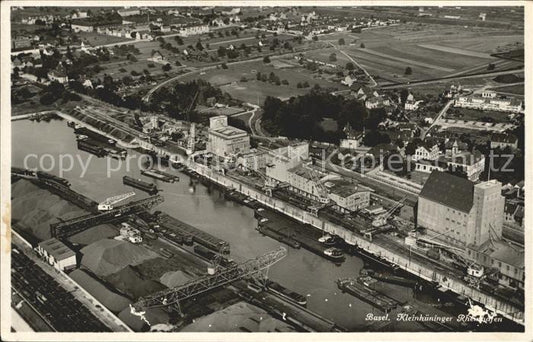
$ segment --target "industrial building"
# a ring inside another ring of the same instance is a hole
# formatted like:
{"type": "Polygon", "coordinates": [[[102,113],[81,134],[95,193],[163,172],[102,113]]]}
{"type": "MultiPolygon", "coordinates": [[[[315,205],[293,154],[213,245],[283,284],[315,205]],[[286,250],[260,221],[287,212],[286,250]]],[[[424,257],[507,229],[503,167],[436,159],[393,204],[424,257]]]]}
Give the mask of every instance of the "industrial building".
{"type": "Polygon", "coordinates": [[[247,153],[250,149],[250,138],[247,132],[241,129],[234,127],[228,125],[227,117],[223,115],[210,118],[210,125],[208,133],[207,151],[219,157],[226,158],[230,158],[240,153],[247,153]]]}
{"type": "Polygon", "coordinates": [[[476,184],[466,179],[446,173],[434,170],[430,175],[419,195],[417,215],[417,226],[431,231],[435,237],[451,245],[462,248],[469,246],[481,246],[492,238],[501,238],[504,213],[504,198],[501,194],[501,183],[493,180],[476,184]]]}
{"type": "Polygon", "coordinates": [[[344,179],[332,179],[324,182],[324,186],[327,188],[329,195],[328,195],[331,200],[335,202],[334,208],[344,213],[351,212],[361,209],[366,208],[370,205],[370,194],[372,190],[344,179]]]}
{"type": "Polygon", "coordinates": [[[53,266],[57,269],[63,271],[74,268],[77,266],[76,253],[59,240],[55,238],[52,238],[47,240],[40,242],[37,247],[37,251],[41,257],[43,257],[49,264],[53,266]]]}
{"type": "Polygon", "coordinates": [[[309,157],[309,143],[302,143],[300,144],[290,145],[269,151],[266,157],[266,176],[278,182],[288,182],[288,170],[300,164],[302,160],[307,160],[309,157]]]}

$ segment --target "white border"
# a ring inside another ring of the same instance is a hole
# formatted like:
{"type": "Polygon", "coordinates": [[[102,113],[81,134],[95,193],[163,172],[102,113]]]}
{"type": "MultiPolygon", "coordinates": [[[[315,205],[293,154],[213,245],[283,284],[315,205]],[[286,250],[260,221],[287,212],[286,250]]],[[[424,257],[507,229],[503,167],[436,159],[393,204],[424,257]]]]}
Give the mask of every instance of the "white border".
{"type": "Polygon", "coordinates": [[[85,341],[114,341],[118,340],[131,341],[151,340],[170,341],[262,341],[271,339],[293,341],[321,341],[325,340],[348,341],[360,340],[381,341],[440,341],[445,340],[468,341],[533,341],[532,321],[533,313],[532,301],[533,285],[530,277],[533,257],[531,250],[533,238],[529,228],[533,223],[533,217],[529,210],[532,179],[532,171],[526,166],[533,165],[532,153],[533,139],[530,134],[533,130],[532,106],[528,99],[533,99],[532,72],[531,62],[533,57],[531,49],[533,21],[533,3],[529,1],[407,1],[322,1],[260,1],[256,0],[240,1],[229,0],[225,1],[91,1],[52,0],[42,1],[15,1],[7,0],[1,2],[1,72],[1,115],[0,119],[1,157],[0,181],[1,200],[0,205],[2,217],[0,234],[1,306],[0,338],[6,341],[55,341],[62,340],[85,341]],[[324,333],[316,334],[294,333],[255,333],[251,334],[237,333],[10,333],[11,318],[10,307],[10,194],[11,133],[10,72],[10,6],[38,6],[88,7],[117,6],[221,6],[243,7],[252,6],[440,6],[486,6],[490,7],[505,6],[524,6],[525,19],[524,40],[526,52],[525,57],[526,147],[525,163],[526,167],[525,242],[526,277],[525,290],[526,297],[525,316],[525,333],[324,333]]]}

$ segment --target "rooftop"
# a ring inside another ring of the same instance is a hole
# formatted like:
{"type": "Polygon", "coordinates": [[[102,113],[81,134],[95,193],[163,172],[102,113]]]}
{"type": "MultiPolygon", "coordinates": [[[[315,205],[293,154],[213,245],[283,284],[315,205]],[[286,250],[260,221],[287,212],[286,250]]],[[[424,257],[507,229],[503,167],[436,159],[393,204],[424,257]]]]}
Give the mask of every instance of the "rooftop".
{"type": "Polygon", "coordinates": [[[324,175],[319,171],[315,169],[313,169],[303,164],[300,164],[290,169],[289,168],[289,172],[312,181],[316,179],[321,179],[324,175]],[[313,171],[317,175],[315,176],[313,175],[313,171]]]}
{"type": "Polygon", "coordinates": [[[341,197],[345,198],[350,196],[356,193],[361,192],[369,191],[369,188],[362,187],[357,184],[351,182],[344,179],[333,179],[325,182],[324,185],[328,189],[330,193],[335,194],[341,197]]]}
{"type": "Polygon", "coordinates": [[[419,197],[427,199],[466,213],[470,212],[473,205],[473,197],[474,183],[468,180],[445,172],[441,172],[433,170],[423,187],[419,195],[419,197]]]}
{"type": "Polygon", "coordinates": [[[215,128],[211,128],[210,127],[209,132],[223,137],[224,138],[231,138],[242,137],[247,136],[247,132],[241,129],[231,126],[224,126],[222,127],[215,128]]]}
{"type": "Polygon", "coordinates": [[[490,255],[493,259],[501,261],[505,263],[519,268],[523,268],[525,263],[524,250],[516,247],[514,247],[502,242],[496,242],[497,247],[490,255]]]}
{"type": "Polygon", "coordinates": [[[484,158],[483,154],[478,151],[474,151],[473,153],[466,151],[457,153],[452,156],[440,156],[438,160],[442,162],[453,163],[457,164],[470,166],[475,164],[484,158]]]}
{"type": "Polygon", "coordinates": [[[50,255],[54,257],[57,260],[63,260],[75,255],[75,252],[73,251],[62,242],[55,238],[51,238],[40,243],[38,245],[50,255]]]}

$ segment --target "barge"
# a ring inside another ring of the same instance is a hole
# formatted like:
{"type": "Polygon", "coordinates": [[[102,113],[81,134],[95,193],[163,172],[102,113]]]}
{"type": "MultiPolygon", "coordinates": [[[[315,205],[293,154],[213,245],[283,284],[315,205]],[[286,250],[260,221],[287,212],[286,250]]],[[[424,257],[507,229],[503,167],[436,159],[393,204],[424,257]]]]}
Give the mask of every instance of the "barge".
{"type": "Polygon", "coordinates": [[[107,155],[107,151],[103,148],[87,140],[77,140],[77,145],[78,149],[92,154],[97,156],[98,157],[103,157],[107,155]]]}
{"type": "Polygon", "coordinates": [[[123,179],[123,184],[128,185],[146,192],[150,194],[150,195],[154,195],[158,193],[158,190],[155,184],[142,181],[143,180],[133,178],[128,176],[124,176],[123,179]]]}
{"type": "Polygon", "coordinates": [[[378,272],[376,272],[372,270],[368,270],[367,273],[369,276],[377,280],[393,284],[409,287],[413,287],[418,283],[416,280],[396,275],[392,275],[384,273],[378,272]]]}
{"type": "Polygon", "coordinates": [[[151,168],[153,169],[149,169],[141,170],[141,174],[146,176],[166,182],[173,183],[177,181],[179,181],[179,177],[156,169],[151,168]]]}
{"type": "Polygon", "coordinates": [[[356,254],[360,256],[365,262],[369,263],[390,269],[391,269],[395,272],[401,269],[396,265],[388,261],[381,257],[375,255],[361,248],[357,248],[356,250],[356,254]]]}
{"type": "Polygon", "coordinates": [[[271,292],[283,298],[305,307],[307,304],[307,298],[303,295],[293,291],[286,288],[280,284],[271,280],[267,280],[266,284],[266,288],[271,292]]]}
{"type": "Polygon", "coordinates": [[[398,302],[374,290],[354,279],[350,278],[345,278],[343,279],[338,279],[337,284],[338,288],[342,291],[350,294],[356,297],[386,313],[390,312],[390,311],[398,306],[398,302]]]}
{"type": "Polygon", "coordinates": [[[291,238],[292,237],[285,236],[279,233],[264,226],[258,226],[257,229],[260,233],[264,235],[286,244],[293,248],[298,249],[301,247],[301,244],[297,241],[291,238]]]}

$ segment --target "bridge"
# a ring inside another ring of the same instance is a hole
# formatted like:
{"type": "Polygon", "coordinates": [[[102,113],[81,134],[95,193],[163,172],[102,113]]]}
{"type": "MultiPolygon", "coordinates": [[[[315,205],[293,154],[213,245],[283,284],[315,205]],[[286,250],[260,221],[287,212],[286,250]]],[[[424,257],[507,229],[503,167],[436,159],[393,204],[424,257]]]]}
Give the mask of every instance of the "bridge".
{"type": "Polygon", "coordinates": [[[108,211],[97,214],[90,214],[57,223],[51,224],[51,232],[53,237],[62,238],[66,238],[83,231],[91,227],[108,222],[120,217],[137,213],[144,210],[148,210],[153,207],[163,202],[164,198],[159,195],[154,196],[129,203],[108,211]]]}
{"type": "Polygon", "coordinates": [[[209,275],[170,289],[163,290],[148,296],[142,298],[133,306],[138,310],[144,310],[148,308],[175,306],[179,309],[179,303],[184,300],[226,284],[230,283],[243,278],[258,274],[262,271],[267,270],[271,266],[279,261],[287,255],[287,251],[283,246],[278,249],[270,252],[232,267],[217,271],[214,275],[209,275]]]}

